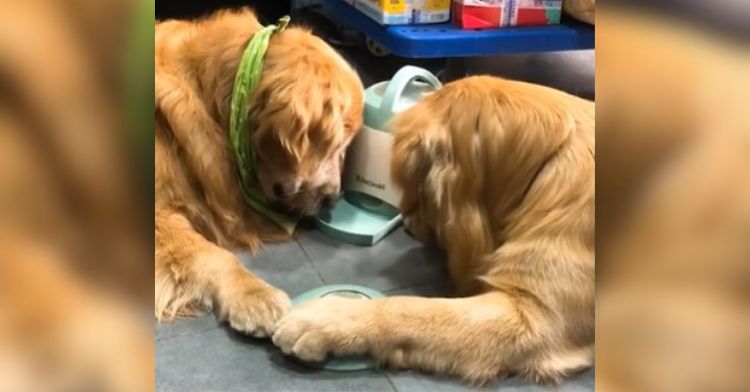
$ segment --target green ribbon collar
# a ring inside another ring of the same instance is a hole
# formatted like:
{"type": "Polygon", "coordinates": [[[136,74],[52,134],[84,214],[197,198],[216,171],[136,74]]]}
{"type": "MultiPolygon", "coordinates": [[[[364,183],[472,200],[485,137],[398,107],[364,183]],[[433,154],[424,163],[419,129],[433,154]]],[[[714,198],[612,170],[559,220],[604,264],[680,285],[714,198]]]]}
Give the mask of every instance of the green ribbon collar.
{"type": "Polygon", "coordinates": [[[260,189],[256,173],[256,156],[250,142],[250,130],[247,124],[248,111],[247,98],[255,89],[260,81],[263,67],[263,60],[272,36],[286,28],[290,20],[289,16],[281,17],[277,24],[265,26],[253,36],[243,53],[236,75],[232,94],[229,127],[229,133],[230,143],[236,159],[239,178],[244,199],[247,204],[280,226],[290,235],[294,232],[297,222],[294,218],[271,209],[268,205],[268,201],[260,189]]]}

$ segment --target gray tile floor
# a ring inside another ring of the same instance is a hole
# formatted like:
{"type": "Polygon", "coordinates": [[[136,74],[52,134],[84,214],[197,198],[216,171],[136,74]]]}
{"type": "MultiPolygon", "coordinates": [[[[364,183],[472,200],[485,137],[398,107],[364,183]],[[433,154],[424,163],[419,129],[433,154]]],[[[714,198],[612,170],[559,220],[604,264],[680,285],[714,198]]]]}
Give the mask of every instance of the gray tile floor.
{"type": "MultiPolygon", "coordinates": [[[[366,371],[347,373],[311,370],[285,357],[267,340],[243,336],[218,323],[211,314],[201,318],[184,320],[157,326],[156,331],[157,364],[156,383],[158,391],[202,391],[397,391],[408,392],[428,391],[435,392],[466,391],[473,390],[452,379],[409,372],[366,371]]],[[[399,229],[373,247],[362,247],[341,243],[315,230],[301,231],[295,241],[269,245],[255,257],[242,253],[239,258],[252,271],[276,286],[288,292],[291,297],[324,284],[348,283],[364,285],[392,294],[409,294],[427,296],[448,295],[447,277],[441,253],[434,249],[423,246],[399,229]]],[[[552,391],[573,392],[594,390],[593,371],[589,370],[563,384],[559,389],[536,386],[517,379],[506,380],[488,389],[495,390],[525,392],[552,391]]]]}

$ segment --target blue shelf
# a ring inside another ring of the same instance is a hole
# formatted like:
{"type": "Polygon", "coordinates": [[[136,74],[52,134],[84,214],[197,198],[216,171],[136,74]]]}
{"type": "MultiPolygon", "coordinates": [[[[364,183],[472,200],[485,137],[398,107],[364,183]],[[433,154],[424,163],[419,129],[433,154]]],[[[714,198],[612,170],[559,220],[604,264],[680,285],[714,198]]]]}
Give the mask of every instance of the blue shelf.
{"type": "Polygon", "coordinates": [[[325,13],[359,31],[377,42],[392,53],[401,57],[416,58],[465,57],[520,53],[562,51],[594,48],[594,26],[563,18],[563,24],[537,27],[514,27],[485,30],[463,30],[449,23],[422,25],[394,26],[385,26],[381,25],[342,0],[323,0],[322,4],[325,13]]]}

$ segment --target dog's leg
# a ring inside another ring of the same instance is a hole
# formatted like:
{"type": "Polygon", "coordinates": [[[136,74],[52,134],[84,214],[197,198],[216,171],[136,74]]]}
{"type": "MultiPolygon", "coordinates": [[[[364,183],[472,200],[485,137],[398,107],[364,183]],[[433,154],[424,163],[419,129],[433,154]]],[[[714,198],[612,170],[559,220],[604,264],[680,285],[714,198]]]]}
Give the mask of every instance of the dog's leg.
{"type": "Polygon", "coordinates": [[[169,320],[177,316],[193,313],[197,309],[206,306],[212,307],[220,318],[227,321],[234,329],[260,337],[272,334],[275,323],[289,309],[289,298],[285,293],[271,286],[246,270],[232,253],[207,240],[193,229],[188,220],[180,214],[166,211],[156,211],[155,290],[155,311],[157,320],[169,320]]]}
{"type": "Polygon", "coordinates": [[[583,262],[573,267],[560,259],[584,255],[576,252],[565,253],[565,248],[554,246],[545,248],[542,242],[499,249],[493,256],[498,268],[483,278],[490,288],[484,294],[463,298],[388,297],[374,300],[364,300],[329,297],[314,301],[292,311],[279,322],[272,340],[285,352],[307,360],[321,360],[329,354],[370,354],[382,363],[399,368],[408,368],[456,375],[473,383],[483,383],[514,372],[540,382],[557,382],[565,375],[590,366],[593,354],[593,266],[583,262]]]}
{"type": "Polygon", "coordinates": [[[590,348],[564,347],[553,347],[554,332],[544,330],[544,316],[540,312],[526,310],[523,301],[501,292],[493,292],[473,297],[456,299],[440,298],[392,297],[376,300],[363,300],[329,297],[310,303],[292,312],[281,320],[273,337],[274,343],[287,353],[305,360],[316,361],[324,359],[328,354],[347,355],[369,353],[381,363],[397,369],[415,369],[458,376],[470,382],[479,384],[500,378],[510,373],[520,373],[537,381],[556,382],[562,375],[590,366],[593,352],[590,348]]]}

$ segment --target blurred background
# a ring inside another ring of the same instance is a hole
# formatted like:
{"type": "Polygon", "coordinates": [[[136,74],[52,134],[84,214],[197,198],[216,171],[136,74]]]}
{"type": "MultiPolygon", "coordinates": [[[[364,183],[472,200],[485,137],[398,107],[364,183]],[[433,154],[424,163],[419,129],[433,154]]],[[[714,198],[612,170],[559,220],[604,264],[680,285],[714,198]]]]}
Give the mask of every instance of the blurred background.
{"type": "Polygon", "coordinates": [[[153,206],[153,129],[151,112],[153,104],[153,1],[97,0],[32,0],[20,2],[0,1],[0,391],[143,391],[153,389],[153,206]]]}
{"type": "MultiPolygon", "coordinates": [[[[597,21],[596,85],[593,89],[593,54],[479,58],[473,73],[490,73],[547,84],[598,100],[597,139],[597,389],[611,391],[750,391],[750,188],[750,54],[748,50],[749,3],[741,0],[691,1],[662,0],[600,3],[597,21]]],[[[0,391],[142,391],[154,389],[152,172],[153,26],[155,18],[196,16],[230,2],[125,1],[121,0],[27,0],[0,3],[0,391]]],[[[318,21],[314,8],[290,9],[343,49],[349,60],[357,64],[373,63],[373,57],[344,28],[318,21]]],[[[364,77],[367,84],[388,78],[405,60],[390,56],[364,77]]],[[[257,2],[269,19],[288,12],[292,2],[257,2]]],[[[431,60],[417,62],[451,81],[463,72],[446,72],[445,61],[431,60]]]]}
{"type": "MultiPolygon", "coordinates": [[[[446,82],[471,74],[490,74],[552,86],[589,99],[594,99],[594,50],[539,51],[529,48],[526,53],[500,54],[487,53],[480,56],[460,56],[424,58],[407,58],[391,53],[369,40],[355,21],[339,18],[323,9],[321,0],[258,1],[254,0],[224,0],[200,2],[187,2],[176,0],[157,0],[155,16],[159,19],[200,17],[218,9],[229,7],[249,6],[255,10],[261,23],[273,23],[283,15],[291,15],[294,24],[307,26],[333,46],[356,68],[366,87],[378,82],[390,79],[397,70],[407,64],[419,66],[429,70],[446,82]]],[[[504,52],[500,49],[491,52],[504,52]]]]}
{"type": "Polygon", "coordinates": [[[656,1],[600,3],[598,13],[596,81],[597,95],[596,139],[597,143],[597,225],[596,389],[607,391],[750,391],[750,232],[750,53],[748,49],[749,3],[737,1],[692,2],[656,1]]]}

